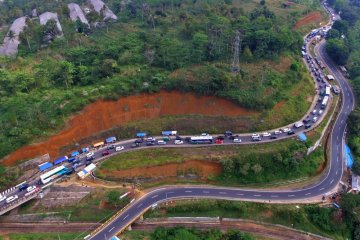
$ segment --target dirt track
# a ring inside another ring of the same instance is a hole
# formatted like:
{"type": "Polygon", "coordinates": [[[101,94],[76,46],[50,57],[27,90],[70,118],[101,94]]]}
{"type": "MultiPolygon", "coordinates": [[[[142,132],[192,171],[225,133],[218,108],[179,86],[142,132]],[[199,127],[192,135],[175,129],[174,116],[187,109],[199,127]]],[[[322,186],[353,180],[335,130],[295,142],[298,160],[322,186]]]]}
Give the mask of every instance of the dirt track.
{"type": "Polygon", "coordinates": [[[231,101],[220,98],[208,96],[197,96],[194,94],[186,93],[162,91],[154,94],[143,94],[121,98],[116,101],[98,101],[89,105],[79,114],[71,118],[67,123],[67,127],[56,135],[43,142],[32,145],[22,147],[9,155],[3,159],[3,164],[10,166],[23,159],[30,159],[48,153],[52,159],[58,156],[60,147],[77,142],[81,139],[88,137],[96,133],[137,120],[152,119],[161,116],[168,115],[197,114],[209,116],[247,116],[257,114],[240,107],[231,101]]]}
{"type": "Polygon", "coordinates": [[[295,29],[297,29],[301,27],[306,25],[315,23],[319,22],[323,20],[323,17],[319,11],[315,11],[308,14],[304,17],[297,21],[295,25],[294,26],[295,29]]]}

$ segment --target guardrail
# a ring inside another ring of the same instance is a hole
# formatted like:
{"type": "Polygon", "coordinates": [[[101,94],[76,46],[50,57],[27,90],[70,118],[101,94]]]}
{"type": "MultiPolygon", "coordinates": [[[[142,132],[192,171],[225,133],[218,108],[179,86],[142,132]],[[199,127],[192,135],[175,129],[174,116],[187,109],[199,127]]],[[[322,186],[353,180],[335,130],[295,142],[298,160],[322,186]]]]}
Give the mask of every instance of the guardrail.
{"type": "Polygon", "coordinates": [[[11,210],[19,206],[28,201],[37,197],[40,192],[41,191],[35,191],[34,193],[27,196],[25,196],[21,198],[16,201],[10,203],[0,209],[0,215],[2,215],[11,210]]]}

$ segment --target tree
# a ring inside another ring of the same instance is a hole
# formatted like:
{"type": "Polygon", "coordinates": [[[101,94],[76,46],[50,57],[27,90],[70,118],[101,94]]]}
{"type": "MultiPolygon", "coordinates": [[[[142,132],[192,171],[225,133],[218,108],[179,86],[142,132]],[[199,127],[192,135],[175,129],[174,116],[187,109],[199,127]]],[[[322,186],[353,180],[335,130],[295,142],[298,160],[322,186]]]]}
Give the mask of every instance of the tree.
{"type": "Polygon", "coordinates": [[[72,63],[65,60],[61,61],[60,60],[59,66],[56,73],[54,75],[54,80],[58,85],[62,85],[64,84],[68,89],[73,83],[73,79],[75,71],[75,68],[73,64],[72,63]]]}
{"type": "Polygon", "coordinates": [[[339,35],[345,34],[343,35],[347,35],[349,27],[349,25],[347,21],[343,20],[339,20],[335,21],[332,27],[332,29],[336,30],[341,34],[339,35]]]}
{"type": "Polygon", "coordinates": [[[193,47],[192,58],[197,61],[193,61],[199,63],[202,61],[206,58],[206,47],[208,44],[208,37],[205,33],[201,32],[196,32],[193,37],[192,40],[193,47]]]}
{"type": "Polygon", "coordinates": [[[262,170],[262,166],[260,164],[257,164],[253,165],[251,169],[253,170],[255,174],[257,174],[261,172],[262,170]]]}
{"type": "Polygon", "coordinates": [[[326,37],[327,40],[332,39],[336,39],[340,38],[340,32],[338,30],[334,29],[331,29],[327,32],[326,37]]]}
{"type": "Polygon", "coordinates": [[[117,206],[118,202],[119,204],[120,192],[113,190],[109,192],[106,195],[106,199],[108,203],[112,205],[117,206]]]}
{"type": "Polygon", "coordinates": [[[350,50],[349,48],[343,39],[330,39],[326,44],[326,50],[329,55],[337,64],[341,65],[345,65],[348,59],[350,54],[350,50]]]}
{"type": "Polygon", "coordinates": [[[360,175],[360,163],[359,159],[355,159],[354,164],[353,162],[352,170],[355,174],[360,175]]]}

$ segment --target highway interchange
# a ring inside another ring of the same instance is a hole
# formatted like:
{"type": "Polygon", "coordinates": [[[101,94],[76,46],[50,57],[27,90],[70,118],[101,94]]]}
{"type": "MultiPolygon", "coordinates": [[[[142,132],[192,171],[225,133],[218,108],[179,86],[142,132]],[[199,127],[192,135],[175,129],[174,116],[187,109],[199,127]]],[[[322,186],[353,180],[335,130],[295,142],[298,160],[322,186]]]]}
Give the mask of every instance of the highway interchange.
{"type": "MultiPolygon", "coordinates": [[[[343,76],[339,69],[326,54],[324,47],[324,40],[315,47],[316,56],[320,58],[337,80],[341,88],[342,99],[342,103],[340,111],[335,121],[331,134],[330,143],[331,149],[329,165],[326,172],[317,184],[301,189],[283,191],[279,190],[275,191],[243,189],[205,186],[173,187],[160,188],[150,192],[141,198],[135,201],[126,209],[109,223],[87,239],[98,240],[109,239],[134,221],[148,209],[157,204],[163,202],[173,199],[196,198],[226,199],[237,200],[260,201],[291,201],[304,199],[317,196],[321,196],[333,190],[338,184],[341,179],[343,170],[343,143],[346,130],[346,121],[350,113],[354,107],[354,97],[348,82],[343,76]]],[[[132,148],[134,140],[129,140],[117,143],[116,146],[125,146],[122,152],[145,148],[160,147],[184,147],[195,146],[184,141],[184,145],[174,145],[173,139],[166,145],[145,146],[144,142],[140,147],[132,148]]],[[[250,134],[238,134],[241,140],[240,144],[261,143],[259,142],[254,142],[250,134]]],[[[321,104],[317,100],[318,94],[314,100],[314,105],[304,117],[312,116],[310,112],[315,109],[319,112],[321,104]]],[[[94,151],[94,156],[97,162],[102,159],[102,153],[106,150],[104,148],[94,151]]],[[[304,126],[296,129],[292,124],[285,127],[289,127],[294,131],[295,135],[304,132],[304,126]]],[[[277,140],[295,136],[283,132],[277,135],[277,140]]],[[[317,89],[325,87],[326,83],[319,83],[315,81],[317,89]]],[[[275,141],[269,137],[263,137],[261,142],[275,141]]],[[[20,199],[25,196],[26,191],[16,193],[20,199]]],[[[224,144],[234,144],[232,140],[225,138],[224,144]]],[[[39,186],[36,179],[28,184],[39,186]]],[[[85,163],[85,156],[80,159],[83,166],[85,163]]],[[[6,205],[5,200],[0,203],[0,208],[6,205]]],[[[14,195],[14,192],[9,192],[6,196],[14,195]]],[[[317,123],[313,124],[312,128],[320,122],[320,118],[317,123]]],[[[110,149],[111,156],[115,149],[110,149]]],[[[311,43],[307,41],[307,48],[311,43]]],[[[66,165],[71,167],[71,163],[66,165]]]]}

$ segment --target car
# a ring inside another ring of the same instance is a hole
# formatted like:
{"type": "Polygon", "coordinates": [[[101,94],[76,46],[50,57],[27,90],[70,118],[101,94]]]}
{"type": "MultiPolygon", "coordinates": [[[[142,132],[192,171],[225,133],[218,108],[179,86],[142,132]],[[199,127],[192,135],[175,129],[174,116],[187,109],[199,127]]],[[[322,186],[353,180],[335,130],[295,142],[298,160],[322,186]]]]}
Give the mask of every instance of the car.
{"type": "Polygon", "coordinates": [[[289,135],[294,135],[296,133],[292,130],[291,130],[286,133],[289,135]]]}
{"type": "Polygon", "coordinates": [[[148,137],[146,141],[155,141],[157,140],[153,137],[148,137]]]}
{"type": "Polygon", "coordinates": [[[273,134],[278,135],[282,133],[282,131],[281,130],[277,130],[273,132],[275,133],[273,134]]]}
{"type": "Polygon", "coordinates": [[[201,133],[201,136],[209,136],[209,134],[207,133],[201,133]]]}
{"type": "Polygon", "coordinates": [[[158,140],[157,143],[159,145],[166,145],[166,141],[162,140],[158,140]]]}
{"type": "Polygon", "coordinates": [[[287,133],[291,131],[291,129],[287,127],[285,128],[284,128],[281,130],[285,133],[287,133]]]}
{"type": "Polygon", "coordinates": [[[177,145],[183,144],[183,141],[181,140],[176,140],[175,139],[174,144],[177,145]]]}
{"type": "Polygon", "coordinates": [[[311,119],[309,118],[307,118],[303,120],[304,125],[305,124],[309,124],[307,123],[311,122],[311,119]]]}
{"type": "Polygon", "coordinates": [[[312,121],[315,123],[317,121],[318,117],[314,117],[312,121]]]}
{"type": "Polygon", "coordinates": [[[124,146],[117,146],[115,149],[116,152],[124,150],[124,146]]]}
{"type": "Polygon", "coordinates": [[[215,144],[223,144],[223,140],[219,139],[216,139],[215,142],[215,144]]]}
{"type": "Polygon", "coordinates": [[[259,137],[253,137],[252,140],[255,141],[261,141],[261,138],[259,137]]]}
{"type": "Polygon", "coordinates": [[[85,164],[87,166],[91,164],[91,161],[86,161],[85,164]]]}
{"type": "Polygon", "coordinates": [[[107,146],[107,148],[108,150],[115,149],[115,145],[113,144],[109,146],[107,146]]]}
{"type": "Polygon", "coordinates": [[[131,148],[135,148],[140,146],[140,144],[135,142],[131,145],[131,148]]]}
{"type": "Polygon", "coordinates": [[[238,136],[240,135],[233,135],[228,138],[231,140],[232,140],[240,137],[238,136]]]}
{"type": "Polygon", "coordinates": [[[305,129],[309,129],[311,126],[311,124],[306,124],[305,127],[305,129]]]}
{"type": "Polygon", "coordinates": [[[319,110],[318,115],[322,115],[323,111],[324,110],[319,110]]]}
{"type": "Polygon", "coordinates": [[[277,136],[273,134],[270,136],[270,139],[277,139],[277,136]]]}
{"type": "Polygon", "coordinates": [[[182,137],[177,135],[175,139],[176,140],[183,140],[183,138],[182,137]]]}
{"type": "Polygon", "coordinates": [[[20,192],[26,190],[29,186],[30,185],[25,183],[19,186],[19,190],[20,192]]]}
{"type": "Polygon", "coordinates": [[[252,138],[260,138],[260,135],[257,133],[253,133],[252,136],[252,138]]]}
{"type": "Polygon", "coordinates": [[[102,156],[106,156],[110,154],[110,152],[106,150],[107,151],[102,152],[102,156]]]}
{"type": "Polygon", "coordinates": [[[232,135],[234,134],[230,131],[225,131],[224,135],[227,137],[231,136],[232,135]]]}
{"type": "Polygon", "coordinates": [[[243,141],[241,139],[237,138],[236,138],[232,141],[235,143],[241,143],[243,141]]]}
{"type": "Polygon", "coordinates": [[[94,156],[94,152],[90,152],[86,154],[86,157],[90,157],[94,156]]]}
{"type": "MultiPolygon", "coordinates": [[[[94,156],[88,157],[86,158],[86,161],[93,161],[95,158],[94,156]]],[[[79,163],[79,161],[76,162],[76,163],[79,163]]],[[[74,163],[75,163],[75,162],[74,163]]]]}
{"type": "Polygon", "coordinates": [[[1,202],[6,199],[6,197],[1,195],[0,196],[0,202],[1,202]]]}
{"type": "Polygon", "coordinates": [[[312,112],[313,116],[314,115],[317,113],[317,109],[314,109],[312,112]]]}
{"type": "Polygon", "coordinates": [[[268,137],[272,135],[268,132],[264,132],[263,135],[263,137],[268,137]]]}
{"type": "Polygon", "coordinates": [[[225,137],[223,136],[218,136],[217,139],[221,140],[225,140],[225,137]]]}
{"type": "Polygon", "coordinates": [[[7,198],[6,197],[6,202],[9,203],[14,201],[19,198],[18,197],[17,195],[12,195],[14,196],[11,196],[7,198]]]}
{"type": "Polygon", "coordinates": [[[146,144],[147,146],[151,146],[155,145],[155,141],[147,141],[146,144]]]}
{"type": "Polygon", "coordinates": [[[141,138],[137,139],[136,139],[134,143],[141,144],[143,141],[143,139],[141,138]]]}
{"type": "Polygon", "coordinates": [[[38,187],[34,186],[30,186],[26,189],[28,193],[29,192],[30,192],[36,189],[38,187]]]}

